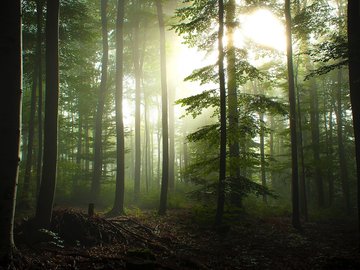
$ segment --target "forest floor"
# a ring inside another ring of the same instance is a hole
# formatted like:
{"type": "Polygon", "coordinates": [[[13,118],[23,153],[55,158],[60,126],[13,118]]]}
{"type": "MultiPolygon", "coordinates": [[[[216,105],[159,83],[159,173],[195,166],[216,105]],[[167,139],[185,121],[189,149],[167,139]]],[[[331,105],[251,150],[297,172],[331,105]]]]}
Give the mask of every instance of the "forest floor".
{"type": "Polygon", "coordinates": [[[141,212],[141,214],[107,218],[99,216],[89,217],[78,210],[70,209],[59,209],[54,212],[51,230],[35,231],[30,220],[17,226],[15,234],[20,256],[14,261],[13,269],[164,269],[324,269],[360,269],[360,257],[356,224],[333,221],[310,223],[305,223],[301,232],[296,231],[292,228],[290,219],[282,217],[256,218],[248,216],[214,231],[210,223],[201,222],[194,212],[189,210],[170,210],[166,216],[160,217],[154,212],[141,212]]]}

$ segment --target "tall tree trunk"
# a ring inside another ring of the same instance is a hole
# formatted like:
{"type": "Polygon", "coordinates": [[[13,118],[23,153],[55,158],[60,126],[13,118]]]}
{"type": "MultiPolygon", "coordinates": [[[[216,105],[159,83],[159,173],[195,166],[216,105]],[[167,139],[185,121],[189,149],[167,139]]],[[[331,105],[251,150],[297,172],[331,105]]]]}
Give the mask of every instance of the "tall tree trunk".
{"type": "Polygon", "coordinates": [[[354,130],[356,151],[357,182],[358,207],[359,230],[360,232],[360,107],[359,105],[360,95],[359,91],[360,87],[360,29],[360,2],[356,0],[348,0],[348,30],[349,52],[349,65],[350,87],[350,97],[352,108],[354,130]]]}
{"type": "Polygon", "coordinates": [[[319,207],[324,207],[324,196],[323,179],[321,166],[320,153],[319,117],[318,103],[318,99],[317,86],[314,78],[310,78],[310,112],[311,134],[312,146],[314,163],[315,167],[315,181],[317,189],[317,198],[319,207]]]}
{"type": "Polygon", "coordinates": [[[16,196],[16,192],[18,177],[20,138],[21,112],[22,80],[22,67],[21,26],[21,1],[14,1],[3,1],[0,13],[0,57],[2,60],[1,64],[0,77],[3,89],[0,101],[0,119],[1,123],[0,130],[1,155],[0,160],[0,211],[1,215],[0,222],[0,260],[7,259],[11,259],[15,248],[13,236],[13,230],[16,196]]]}
{"type": "Polygon", "coordinates": [[[300,98],[299,87],[296,92],[297,104],[298,134],[299,144],[298,142],[299,148],[299,153],[301,169],[300,174],[299,188],[300,210],[305,219],[305,221],[308,221],[307,197],[306,190],[306,185],[305,164],[304,157],[303,140],[303,136],[302,119],[302,115],[300,103],[300,98]]]}
{"type": "MultiPolygon", "coordinates": [[[[133,40],[133,55],[135,78],[135,167],[134,178],[135,176],[134,183],[134,197],[135,201],[138,201],[140,194],[140,188],[141,166],[141,139],[140,132],[141,134],[140,126],[141,108],[140,110],[141,102],[141,74],[140,67],[139,44],[139,23],[138,18],[134,25],[133,40]]],[[[136,2],[137,6],[139,6],[139,2],[136,2]]]]}
{"type": "Polygon", "coordinates": [[[93,177],[91,185],[91,199],[95,202],[97,202],[100,192],[100,185],[102,173],[103,159],[102,132],[102,122],[104,110],[105,100],[107,89],[107,80],[108,58],[108,42],[107,19],[107,6],[108,0],[101,0],[101,12],[102,34],[102,42],[103,50],[101,72],[101,80],[98,95],[98,101],[97,106],[95,127],[94,150],[94,158],[93,173],[93,177]]]}
{"type": "Polygon", "coordinates": [[[122,107],[123,99],[123,65],[124,37],[123,33],[124,19],[124,9],[125,7],[124,0],[118,0],[117,5],[116,37],[116,85],[115,96],[116,118],[116,155],[117,159],[116,170],[116,185],[115,198],[114,205],[112,211],[116,215],[124,213],[124,200],[125,178],[125,147],[124,134],[123,111],[123,105],[122,107]]]}
{"type": "MultiPolygon", "coordinates": [[[[35,57],[33,73],[33,79],[31,93],[30,113],[28,121],[28,128],[27,147],[25,163],[25,168],[23,188],[22,192],[23,194],[22,198],[27,201],[30,197],[30,186],[32,171],[33,158],[33,154],[34,132],[34,127],[36,108],[36,90],[37,90],[39,66],[38,57],[39,50],[37,47],[35,57]]],[[[39,28],[37,31],[41,31],[39,28]]]]}
{"type": "Polygon", "coordinates": [[[227,79],[228,101],[228,108],[229,126],[230,126],[228,139],[230,164],[229,170],[229,174],[231,178],[231,202],[236,205],[241,205],[241,200],[239,190],[235,190],[239,185],[235,183],[239,180],[240,175],[239,164],[239,150],[238,131],[239,119],[237,90],[236,77],[236,69],[235,65],[236,59],[234,41],[234,30],[236,25],[235,16],[236,5],[235,0],[229,0],[226,5],[226,24],[227,50],[226,54],[227,66],[227,79]]]}
{"type": "MultiPolygon", "coordinates": [[[[260,113],[259,117],[260,119],[260,148],[261,166],[261,182],[263,187],[267,187],[266,180],[265,159],[265,133],[264,128],[265,130],[264,124],[265,126],[264,119],[264,113],[260,113]]],[[[265,193],[263,196],[263,200],[266,204],[267,202],[267,197],[265,193]]]]}
{"type": "Polygon", "coordinates": [[[217,192],[218,194],[216,215],[215,218],[215,225],[217,226],[221,225],[223,217],[225,198],[226,159],[226,147],[227,143],[226,124],[226,90],[225,86],[224,61],[224,50],[223,46],[224,26],[224,5],[223,0],[218,0],[218,21],[219,25],[218,36],[218,73],[219,77],[220,99],[220,153],[219,172],[218,187],[217,192]]]}
{"type": "Polygon", "coordinates": [[[39,227],[46,228],[50,225],[51,220],[56,184],[57,158],[58,150],[57,146],[58,126],[58,110],[59,88],[59,57],[58,53],[59,25],[59,0],[47,1],[46,30],[46,85],[45,108],[44,133],[44,144],[42,178],[36,212],[35,218],[39,227]]]}
{"type": "Polygon", "coordinates": [[[333,108],[334,108],[333,104],[334,102],[333,95],[328,96],[324,94],[324,107],[331,105],[329,111],[324,110],[324,119],[326,138],[326,148],[327,164],[327,168],[328,190],[328,196],[329,200],[328,202],[329,206],[333,206],[334,194],[334,186],[333,163],[333,116],[332,118],[333,112],[333,108]],[[330,98],[330,105],[327,101],[328,98],[330,98]],[[326,116],[329,115],[329,117],[326,116]]]}
{"type": "Polygon", "coordinates": [[[299,199],[298,175],[297,144],[296,114],[295,86],[294,82],[293,59],[292,44],[291,21],[291,17],[290,0],[285,0],[285,7],[286,29],[287,51],[287,57],[288,79],[289,94],[290,114],[290,118],[291,146],[292,175],[292,223],[295,229],[300,229],[301,225],[300,222],[299,199]]]}
{"type": "Polygon", "coordinates": [[[162,215],[166,214],[167,206],[168,183],[169,181],[169,152],[168,119],[168,104],[167,81],[166,58],[165,28],[161,0],[156,0],[157,13],[158,17],[160,36],[160,60],[161,68],[160,66],[161,76],[162,100],[162,146],[163,150],[162,155],[162,171],[161,190],[160,199],[159,214],[162,215]]]}
{"type": "Polygon", "coordinates": [[[174,125],[175,125],[174,111],[174,107],[175,97],[174,87],[171,87],[171,88],[169,92],[169,189],[173,191],[175,187],[175,129],[174,125]]]}

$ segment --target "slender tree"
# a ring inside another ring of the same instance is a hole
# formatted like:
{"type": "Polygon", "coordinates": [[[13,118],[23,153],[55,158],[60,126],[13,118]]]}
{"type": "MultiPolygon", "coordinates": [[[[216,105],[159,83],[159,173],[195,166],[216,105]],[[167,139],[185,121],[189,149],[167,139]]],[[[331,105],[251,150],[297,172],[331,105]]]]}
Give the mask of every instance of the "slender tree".
{"type": "Polygon", "coordinates": [[[215,225],[217,226],[221,225],[223,216],[225,200],[226,160],[226,146],[227,142],[226,131],[226,90],[225,85],[224,60],[223,35],[224,37],[224,4],[223,0],[218,0],[218,21],[219,25],[218,36],[218,74],[219,78],[220,98],[220,151],[219,174],[218,185],[217,194],[218,192],[217,207],[215,221],[215,225]]]}
{"type": "Polygon", "coordinates": [[[285,7],[286,29],[287,53],[288,84],[289,92],[290,118],[291,146],[292,175],[292,223],[295,229],[300,229],[301,225],[300,222],[299,199],[298,176],[297,143],[296,118],[296,110],[295,87],[294,79],[293,62],[292,42],[291,23],[291,17],[290,0],[285,0],[285,7]]]}
{"type": "Polygon", "coordinates": [[[107,18],[107,8],[108,0],[101,0],[101,11],[102,33],[102,40],[103,52],[101,66],[101,79],[98,96],[98,101],[97,106],[95,127],[94,150],[94,156],[93,177],[91,185],[91,199],[95,202],[97,202],[99,196],[100,190],[100,185],[102,173],[103,160],[102,145],[102,122],[104,110],[105,100],[107,90],[108,64],[108,41],[107,18]]]}
{"type": "MultiPolygon", "coordinates": [[[[26,157],[25,164],[25,168],[23,188],[22,195],[25,200],[29,199],[30,195],[30,185],[32,172],[34,144],[35,121],[36,105],[36,92],[38,84],[39,65],[41,65],[41,62],[39,62],[39,54],[41,54],[41,43],[37,42],[35,51],[34,60],[33,78],[31,90],[30,114],[28,121],[28,132],[26,157]],[[40,46],[40,48],[37,47],[40,46]]],[[[37,24],[37,32],[41,32],[41,28],[39,28],[39,24],[37,24]]],[[[42,12],[37,9],[37,14],[42,12]]],[[[38,4],[36,8],[39,8],[38,4]]]]}
{"type": "MultiPolygon", "coordinates": [[[[229,0],[226,5],[225,10],[226,8],[226,24],[227,50],[226,54],[227,66],[227,79],[228,101],[228,109],[229,125],[230,127],[228,139],[230,164],[229,173],[231,177],[232,181],[239,181],[237,180],[240,176],[239,163],[239,134],[238,130],[239,120],[237,89],[236,76],[236,58],[234,42],[234,32],[236,24],[235,17],[236,4],[235,0],[229,0]]],[[[239,191],[232,190],[231,197],[231,202],[237,205],[241,204],[241,199],[239,196],[239,191]]],[[[236,183],[231,183],[231,186],[237,186],[236,183]]]]}
{"type": "Polygon", "coordinates": [[[58,53],[59,25],[59,0],[47,1],[46,30],[46,85],[45,108],[44,135],[44,149],[43,156],[44,158],[42,172],[42,178],[36,210],[36,219],[39,227],[48,227],[51,221],[53,205],[55,193],[56,182],[57,160],[58,112],[59,84],[59,57],[58,53]]]}
{"type": "Polygon", "coordinates": [[[162,171],[161,190],[160,199],[159,214],[162,215],[166,214],[167,206],[168,185],[169,179],[169,148],[168,121],[168,103],[167,82],[166,59],[165,28],[161,0],[156,0],[157,13],[158,17],[160,36],[160,60],[161,68],[160,66],[161,76],[162,100],[162,158],[162,171]]]}
{"type": "Polygon", "coordinates": [[[0,140],[2,153],[0,159],[0,211],[1,215],[0,222],[0,262],[4,259],[11,259],[15,248],[13,236],[14,213],[15,213],[16,192],[18,177],[20,138],[21,110],[22,82],[22,67],[21,26],[21,1],[12,0],[3,2],[0,12],[0,59],[2,60],[0,72],[0,78],[2,82],[2,97],[0,100],[0,118],[1,122],[0,131],[0,140]]]}
{"type": "Polygon", "coordinates": [[[116,78],[115,76],[116,84],[115,96],[116,116],[116,144],[117,152],[116,156],[117,160],[116,171],[116,185],[115,198],[114,205],[112,211],[115,214],[124,214],[124,199],[125,177],[125,150],[124,133],[123,112],[123,108],[122,104],[123,100],[123,57],[124,43],[123,39],[124,13],[125,3],[124,5],[124,0],[118,0],[117,5],[116,35],[116,78]]]}
{"type": "Polygon", "coordinates": [[[357,180],[358,209],[358,215],[359,223],[358,221],[359,230],[360,232],[360,108],[359,104],[360,96],[359,90],[360,86],[360,22],[360,2],[356,0],[348,0],[348,30],[349,52],[349,65],[350,87],[350,97],[352,108],[354,131],[355,136],[356,156],[357,180]]]}
{"type": "MultiPolygon", "coordinates": [[[[141,118],[141,69],[139,49],[139,31],[140,23],[139,18],[135,18],[133,33],[133,55],[135,82],[135,166],[134,171],[135,169],[134,176],[134,198],[136,202],[139,198],[140,192],[141,164],[141,132],[140,128],[141,118]]],[[[135,5],[135,8],[139,8],[140,4],[138,0],[132,3],[135,5]]]]}

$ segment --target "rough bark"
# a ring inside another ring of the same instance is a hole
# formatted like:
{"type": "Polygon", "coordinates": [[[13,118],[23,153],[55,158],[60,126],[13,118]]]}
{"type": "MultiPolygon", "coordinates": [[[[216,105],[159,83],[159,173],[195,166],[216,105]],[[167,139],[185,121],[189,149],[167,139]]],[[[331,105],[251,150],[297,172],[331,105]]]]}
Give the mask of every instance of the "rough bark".
{"type": "Polygon", "coordinates": [[[343,91],[342,86],[342,70],[339,68],[337,78],[338,84],[337,82],[336,97],[336,110],[335,110],[337,126],[337,135],[338,153],[340,168],[340,180],[343,194],[344,204],[345,209],[349,215],[351,210],[350,207],[350,199],[349,184],[349,180],[347,164],[347,160],[345,152],[344,138],[343,129],[343,117],[342,94],[343,91]]]}
{"type": "Polygon", "coordinates": [[[122,107],[123,99],[123,57],[124,43],[123,39],[124,11],[125,5],[124,0],[118,0],[117,5],[116,37],[116,82],[115,97],[116,119],[116,153],[117,161],[116,168],[116,183],[115,198],[114,205],[112,211],[115,214],[124,214],[124,200],[125,178],[125,147],[124,134],[123,111],[123,105],[122,107]]]}
{"type": "Polygon", "coordinates": [[[359,90],[360,86],[360,2],[356,0],[348,0],[348,30],[349,52],[349,65],[350,87],[350,97],[352,108],[354,131],[355,138],[356,156],[357,180],[357,197],[358,195],[357,203],[359,223],[358,224],[360,232],[360,107],[359,102],[360,98],[360,94],[359,90]]]}
{"type": "Polygon", "coordinates": [[[166,59],[166,51],[165,32],[165,28],[161,0],[157,0],[156,3],[160,35],[160,62],[162,98],[162,156],[162,171],[161,190],[160,199],[159,214],[162,215],[166,214],[167,206],[167,202],[169,175],[169,148],[168,121],[168,103],[167,82],[166,59]]]}
{"type": "MultiPolygon", "coordinates": [[[[134,198],[136,202],[139,198],[140,194],[140,188],[141,166],[141,137],[140,132],[141,134],[140,126],[141,108],[140,110],[141,102],[141,74],[140,67],[139,44],[139,22],[137,18],[134,24],[133,41],[133,54],[135,82],[135,156],[134,189],[134,198]]],[[[134,3],[139,5],[139,2],[134,3]]]]}
{"type": "Polygon", "coordinates": [[[97,106],[95,127],[94,150],[94,155],[93,176],[91,186],[91,199],[96,203],[98,199],[100,192],[100,185],[102,173],[103,160],[102,153],[102,122],[104,110],[105,100],[107,89],[107,81],[108,73],[107,75],[108,63],[108,42],[107,19],[107,6],[108,0],[101,0],[101,13],[102,35],[102,41],[103,51],[101,69],[101,79],[98,96],[98,101],[97,106]]]}
{"type": "Polygon", "coordinates": [[[59,83],[59,57],[58,53],[59,25],[59,0],[47,1],[46,38],[46,82],[45,105],[44,136],[44,143],[42,177],[35,217],[39,227],[45,228],[49,226],[51,221],[56,184],[57,158],[58,115],[59,83]]]}
{"type": "Polygon", "coordinates": [[[289,119],[290,121],[291,143],[291,155],[292,179],[291,183],[292,203],[292,223],[295,229],[300,229],[301,225],[300,222],[299,199],[298,174],[297,134],[296,123],[296,111],[295,88],[294,80],[293,61],[292,43],[291,22],[291,17],[290,0],[285,0],[285,7],[286,29],[287,51],[287,66],[289,95],[290,113],[289,119]]]}
{"type": "Polygon", "coordinates": [[[21,111],[22,81],[22,63],[21,56],[22,52],[21,41],[21,1],[14,1],[3,1],[0,13],[0,58],[2,59],[0,71],[0,77],[2,84],[2,97],[0,100],[0,122],[1,120],[0,133],[1,152],[0,161],[0,211],[1,215],[0,222],[0,260],[5,259],[11,259],[15,247],[13,237],[13,230],[16,196],[16,192],[18,176],[20,139],[21,111]]]}
{"type": "MultiPolygon", "coordinates": [[[[226,16],[225,20],[226,28],[227,45],[226,43],[227,50],[226,54],[227,66],[227,80],[228,102],[228,111],[229,125],[231,128],[228,135],[229,155],[230,166],[229,169],[229,174],[233,180],[231,181],[238,181],[240,176],[239,161],[239,148],[238,131],[239,119],[237,90],[236,77],[236,68],[235,64],[236,58],[235,54],[234,37],[234,31],[236,24],[235,19],[235,15],[236,5],[235,0],[229,0],[226,5],[226,16]]],[[[231,194],[231,202],[236,205],[241,205],[241,200],[238,191],[234,190],[231,194]]],[[[231,183],[231,186],[239,186],[235,183],[231,183]]]]}
{"type": "Polygon", "coordinates": [[[226,90],[225,86],[224,61],[224,50],[222,42],[224,34],[224,5],[223,0],[218,0],[218,21],[219,25],[218,34],[218,74],[219,78],[220,98],[220,151],[219,174],[217,194],[218,195],[217,202],[217,207],[215,219],[215,225],[217,226],[221,225],[223,217],[225,200],[226,161],[226,147],[227,143],[226,124],[226,90]]]}

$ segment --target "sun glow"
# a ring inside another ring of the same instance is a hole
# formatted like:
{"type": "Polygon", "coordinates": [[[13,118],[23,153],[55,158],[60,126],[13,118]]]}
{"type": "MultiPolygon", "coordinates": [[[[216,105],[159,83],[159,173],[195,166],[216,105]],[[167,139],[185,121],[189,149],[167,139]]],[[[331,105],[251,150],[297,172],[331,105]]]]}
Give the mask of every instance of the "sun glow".
{"type": "MultiPolygon", "coordinates": [[[[243,15],[241,18],[241,31],[244,36],[248,38],[261,45],[275,49],[279,51],[285,51],[286,47],[285,29],[283,24],[281,22],[271,11],[264,9],[259,9],[248,15],[243,15]]],[[[243,37],[240,37],[241,40],[243,37]]]]}

